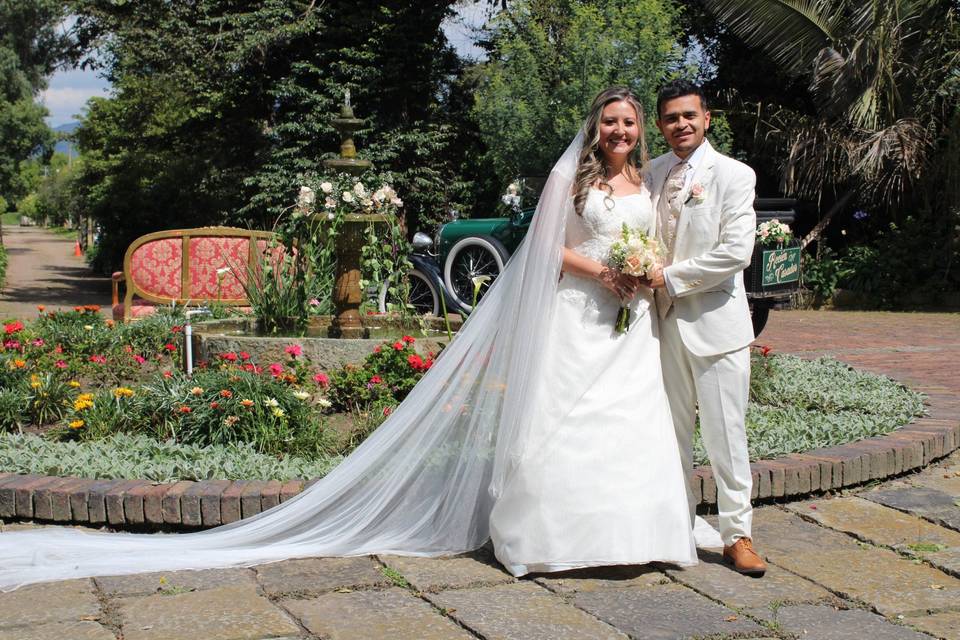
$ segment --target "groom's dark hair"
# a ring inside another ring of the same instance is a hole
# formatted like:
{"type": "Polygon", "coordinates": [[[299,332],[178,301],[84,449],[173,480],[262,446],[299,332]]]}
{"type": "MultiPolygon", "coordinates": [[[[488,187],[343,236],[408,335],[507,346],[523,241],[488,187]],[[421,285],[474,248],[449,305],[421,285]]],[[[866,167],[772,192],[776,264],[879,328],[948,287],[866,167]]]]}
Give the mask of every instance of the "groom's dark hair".
{"type": "Polygon", "coordinates": [[[657,118],[659,119],[661,115],[661,108],[664,102],[677,98],[689,95],[695,95],[699,97],[704,112],[708,110],[707,100],[701,87],[695,83],[682,79],[676,79],[661,86],[658,92],[657,101],[657,118]]]}

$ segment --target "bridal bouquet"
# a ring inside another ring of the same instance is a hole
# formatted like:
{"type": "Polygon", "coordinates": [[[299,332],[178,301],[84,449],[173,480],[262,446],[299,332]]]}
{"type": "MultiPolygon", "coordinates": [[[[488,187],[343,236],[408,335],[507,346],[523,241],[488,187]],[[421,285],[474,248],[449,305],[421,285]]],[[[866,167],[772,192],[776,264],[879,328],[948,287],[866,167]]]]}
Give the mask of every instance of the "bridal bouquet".
{"type": "MultiPolygon", "coordinates": [[[[639,228],[628,228],[625,223],[622,228],[621,238],[611,245],[608,265],[626,274],[638,277],[646,277],[653,268],[662,263],[663,249],[657,239],[649,236],[639,228]]],[[[615,327],[618,333],[625,333],[629,328],[631,317],[631,312],[628,306],[621,304],[615,327]]]]}

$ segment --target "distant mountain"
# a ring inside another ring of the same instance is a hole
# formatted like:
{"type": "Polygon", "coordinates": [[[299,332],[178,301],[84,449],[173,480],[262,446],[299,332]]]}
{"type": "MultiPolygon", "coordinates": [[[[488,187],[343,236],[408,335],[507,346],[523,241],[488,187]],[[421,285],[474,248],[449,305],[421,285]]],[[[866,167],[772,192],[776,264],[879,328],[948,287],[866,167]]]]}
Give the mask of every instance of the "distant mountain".
{"type": "MultiPolygon", "coordinates": [[[[74,156],[78,155],[75,145],[68,141],[59,141],[55,146],[55,152],[61,153],[74,156]]],[[[81,125],[77,120],[69,123],[52,128],[54,131],[60,133],[71,134],[81,125]]]]}

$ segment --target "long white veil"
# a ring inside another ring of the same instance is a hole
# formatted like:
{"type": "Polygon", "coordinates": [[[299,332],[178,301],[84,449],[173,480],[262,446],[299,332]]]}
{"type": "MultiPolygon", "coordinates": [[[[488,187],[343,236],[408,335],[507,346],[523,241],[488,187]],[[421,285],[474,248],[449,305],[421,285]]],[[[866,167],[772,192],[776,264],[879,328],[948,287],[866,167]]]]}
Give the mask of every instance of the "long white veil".
{"type": "Polygon", "coordinates": [[[572,206],[571,189],[583,136],[578,134],[554,167],[545,186],[527,236],[444,354],[397,409],[368,439],[328,475],[295,498],[255,517],[204,532],[172,535],[86,532],[70,528],[50,528],[0,534],[0,591],[36,582],[91,576],[252,565],[303,556],[348,556],[378,553],[431,556],[460,553],[480,547],[489,539],[488,516],[504,482],[524,453],[531,395],[541,374],[546,335],[554,310],[568,208],[572,206]]]}

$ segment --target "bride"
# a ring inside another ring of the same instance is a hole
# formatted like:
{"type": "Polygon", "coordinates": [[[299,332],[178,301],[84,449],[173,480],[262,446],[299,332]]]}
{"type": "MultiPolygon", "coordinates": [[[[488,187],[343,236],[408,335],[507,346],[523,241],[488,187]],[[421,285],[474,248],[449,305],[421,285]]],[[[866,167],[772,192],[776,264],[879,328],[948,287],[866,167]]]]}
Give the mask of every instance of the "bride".
{"type": "Polygon", "coordinates": [[[662,380],[652,292],[637,279],[604,267],[608,251],[624,224],[652,232],[655,221],[649,193],[638,174],[635,158],[645,156],[642,106],[626,88],[611,88],[596,97],[582,130],[551,171],[527,237],[444,354],[382,426],[332,472],[292,500],[249,519],[200,533],[164,535],[90,532],[58,527],[0,534],[0,589],[9,590],[29,583],[90,576],[251,565],[297,557],[384,554],[439,556],[471,551],[492,539],[497,558],[514,575],[593,566],[663,561],[683,565],[696,564],[696,553],[677,445],[662,380]],[[620,335],[613,328],[621,302],[633,310],[630,330],[620,335]]]}

